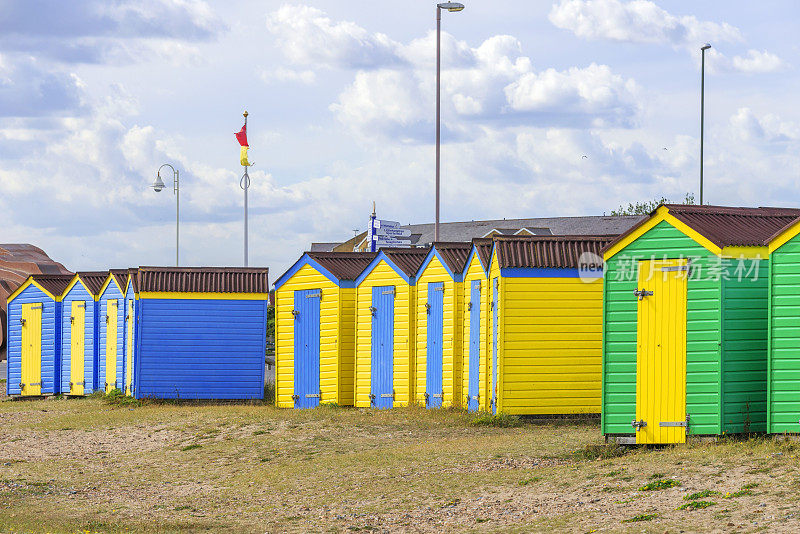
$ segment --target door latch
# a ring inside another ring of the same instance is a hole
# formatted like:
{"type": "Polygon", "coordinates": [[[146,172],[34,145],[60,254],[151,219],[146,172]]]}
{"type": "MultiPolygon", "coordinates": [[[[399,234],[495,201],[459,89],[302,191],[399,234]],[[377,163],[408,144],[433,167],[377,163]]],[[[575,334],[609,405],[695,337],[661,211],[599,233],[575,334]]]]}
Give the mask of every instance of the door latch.
{"type": "Polygon", "coordinates": [[[647,422],[642,419],[638,421],[634,420],[631,422],[631,426],[638,432],[641,428],[643,428],[647,426],[647,422]]]}
{"type": "Polygon", "coordinates": [[[647,296],[653,296],[653,291],[648,291],[643,289],[641,290],[636,289],[638,290],[634,290],[634,294],[640,301],[644,299],[647,296]]]}
{"type": "Polygon", "coordinates": [[[375,405],[376,395],[373,393],[371,393],[369,396],[371,404],[375,405]]]}
{"type": "Polygon", "coordinates": [[[292,310],[292,312],[291,312],[294,318],[297,319],[299,317],[300,313],[298,310],[292,310]]]}
{"type": "Polygon", "coordinates": [[[377,308],[374,306],[370,306],[369,309],[371,316],[375,317],[377,312],[377,308]]]}
{"type": "Polygon", "coordinates": [[[425,304],[426,314],[430,314],[431,304],[426,302],[425,304]]]}
{"type": "Polygon", "coordinates": [[[291,397],[296,404],[299,400],[299,395],[297,394],[293,394],[291,397]]]}
{"type": "Polygon", "coordinates": [[[26,320],[24,319],[20,319],[20,323],[23,327],[26,324],[26,320]]]}
{"type": "Polygon", "coordinates": [[[471,301],[469,302],[467,307],[468,311],[471,311],[473,306],[473,304],[471,301]]]}

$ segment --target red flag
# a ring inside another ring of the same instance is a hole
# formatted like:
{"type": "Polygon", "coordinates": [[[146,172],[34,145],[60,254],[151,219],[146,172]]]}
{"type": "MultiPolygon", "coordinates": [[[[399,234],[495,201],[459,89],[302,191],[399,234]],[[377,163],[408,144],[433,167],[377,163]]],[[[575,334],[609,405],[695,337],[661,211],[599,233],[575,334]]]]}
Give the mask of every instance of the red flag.
{"type": "Polygon", "coordinates": [[[246,127],[246,123],[239,132],[234,134],[236,137],[241,146],[245,147],[249,147],[248,146],[246,127]]]}

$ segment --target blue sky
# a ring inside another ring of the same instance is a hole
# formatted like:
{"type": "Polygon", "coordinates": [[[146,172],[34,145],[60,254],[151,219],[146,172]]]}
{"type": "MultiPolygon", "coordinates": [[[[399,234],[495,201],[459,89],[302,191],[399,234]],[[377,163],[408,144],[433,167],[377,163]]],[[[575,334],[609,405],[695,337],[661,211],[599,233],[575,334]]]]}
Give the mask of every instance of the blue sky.
{"type": "MultiPolygon", "coordinates": [[[[6,1],[0,8],[0,242],[32,242],[74,270],[171,263],[174,257],[174,198],[169,190],[157,194],[148,187],[160,163],[175,164],[182,173],[182,264],[235,266],[242,262],[242,197],[235,132],[241,127],[243,109],[248,109],[251,169],[251,265],[268,265],[276,278],[312,241],[343,240],[364,227],[374,199],[381,217],[404,222],[429,222],[433,219],[435,3],[415,1],[382,5],[367,1],[285,2],[204,2],[192,0],[98,1],[6,1]]],[[[711,41],[706,78],[706,202],[731,205],[800,205],[800,108],[798,101],[800,7],[794,2],[664,2],[608,0],[496,1],[477,0],[460,13],[443,15],[443,220],[601,214],[629,202],[698,192],[699,97],[699,46],[711,41]]]]}

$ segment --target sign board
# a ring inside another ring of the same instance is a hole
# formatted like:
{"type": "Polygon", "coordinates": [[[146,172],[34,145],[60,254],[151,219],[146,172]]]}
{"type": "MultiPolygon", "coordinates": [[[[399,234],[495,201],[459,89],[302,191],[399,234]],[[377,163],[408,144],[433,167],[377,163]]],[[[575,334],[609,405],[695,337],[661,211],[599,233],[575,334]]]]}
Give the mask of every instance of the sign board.
{"type": "Polygon", "coordinates": [[[393,221],[370,218],[370,223],[368,226],[368,233],[367,242],[370,243],[370,250],[378,250],[384,247],[391,247],[410,248],[411,244],[410,238],[411,234],[410,230],[401,228],[399,221],[393,221]]]}

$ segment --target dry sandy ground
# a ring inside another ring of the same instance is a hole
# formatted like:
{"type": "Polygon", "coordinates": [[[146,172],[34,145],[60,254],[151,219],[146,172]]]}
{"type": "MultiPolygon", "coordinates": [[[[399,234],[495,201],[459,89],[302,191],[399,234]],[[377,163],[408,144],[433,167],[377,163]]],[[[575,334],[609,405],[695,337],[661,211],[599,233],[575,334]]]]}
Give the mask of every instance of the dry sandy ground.
{"type": "Polygon", "coordinates": [[[599,447],[601,439],[595,423],[525,424],[515,429],[473,425],[474,416],[455,411],[398,410],[381,412],[329,408],[300,412],[250,405],[197,406],[183,405],[112,406],[99,399],[0,402],[0,531],[31,532],[301,532],[312,531],[439,532],[443,531],[688,532],[798,532],[797,500],[800,481],[795,445],[768,440],[732,441],[620,453],[599,447]],[[720,492],[700,499],[715,503],[702,510],[679,510],[690,494],[705,490],[720,492]],[[677,481],[678,485],[655,491],[640,491],[643,485],[661,480],[677,481]],[[645,521],[623,523],[643,514],[645,521]]]}

